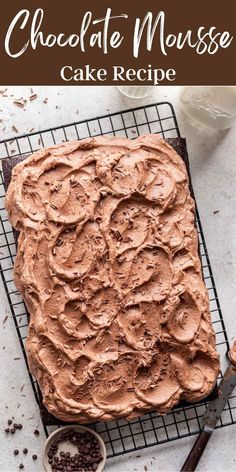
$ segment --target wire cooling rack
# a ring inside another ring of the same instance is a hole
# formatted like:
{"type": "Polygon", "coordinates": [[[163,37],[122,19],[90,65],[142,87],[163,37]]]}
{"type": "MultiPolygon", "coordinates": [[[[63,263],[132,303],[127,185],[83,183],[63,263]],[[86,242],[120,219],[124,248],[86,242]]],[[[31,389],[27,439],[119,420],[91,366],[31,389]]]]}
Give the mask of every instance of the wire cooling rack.
{"type": "MultiPolygon", "coordinates": [[[[166,138],[180,137],[180,133],[174,110],[170,103],[164,102],[108,115],[21,136],[11,139],[0,141],[0,156],[3,158],[31,153],[39,149],[73,139],[81,139],[89,136],[106,135],[134,138],[144,133],[157,133],[166,138]]],[[[202,419],[206,406],[206,400],[192,405],[184,405],[175,408],[165,416],[161,416],[154,412],[130,421],[123,420],[108,422],[100,422],[90,426],[102,435],[107,447],[108,457],[114,456],[192,435],[200,432],[202,419]]],[[[0,191],[0,209],[1,213],[0,230],[0,247],[1,275],[24,356],[27,363],[24,346],[27,332],[27,315],[24,303],[14,284],[12,276],[12,269],[16,251],[14,236],[4,208],[4,198],[5,194],[3,176],[1,170],[0,191]]],[[[199,216],[197,211],[197,224],[204,279],[209,293],[211,315],[216,334],[217,346],[222,362],[228,349],[228,340],[222,315],[199,216]]],[[[218,427],[229,425],[236,423],[236,395],[232,394],[218,423],[218,427]]],[[[40,403],[37,382],[29,374],[36,401],[40,403]]],[[[51,428],[44,425],[47,435],[51,428]]]]}

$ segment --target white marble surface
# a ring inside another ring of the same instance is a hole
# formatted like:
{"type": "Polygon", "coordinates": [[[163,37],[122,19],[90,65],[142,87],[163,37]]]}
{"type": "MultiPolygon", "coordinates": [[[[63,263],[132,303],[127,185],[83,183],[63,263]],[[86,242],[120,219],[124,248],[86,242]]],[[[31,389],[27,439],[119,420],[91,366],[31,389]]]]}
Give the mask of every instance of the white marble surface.
{"type": "MultiPolygon", "coordinates": [[[[23,97],[27,99],[31,93],[29,87],[11,87],[6,91],[7,97],[0,96],[0,140],[17,134],[11,129],[14,124],[20,134],[28,132],[33,128],[37,130],[103,114],[157,101],[167,100],[172,102],[175,107],[182,135],[187,138],[193,182],[220,301],[230,341],[236,336],[236,320],[235,316],[236,296],[236,222],[235,218],[236,196],[236,127],[224,132],[214,132],[194,124],[182,114],[178,104],[179,87],[160,87],[153,90],[151,96],[138,102],[124,97],[114,87],[33,87],[38,95],[37,99],[26,104],[25,110],[14,106],[12,94],[16,98],[23,97]],[[48,104],[44,103],[44,98],[48,98],[48,104]],[[216,214],[212,213],[216,210],[220,211],[216,214]]],[[[9,308],[4,291],[1,285],[1,319],[9,315],[5,325],[0,320],[0,362],[1,368],[0,401],[1,408],[0,423],[0,472],[17,472],[20,461],[25,464],[25,471],[42,472],[41,451],[45,439],[41,425],[38,410],[34,400],[13,321],[10,316],[9,308]],[[7,420],[13,415],[18,422],[23,422],[23,430],[7,438],[4,431],[7,420]],[[40,456],[36,462],[32,462],[31,457],[34,452],[40,456]],[[33,431],[38,426],[40,430],[40,436],[35,438],[33,431]],[[12,454],[15,447],[21,451],[17,458],[12,454]],[[28,456],[23,456],[22,450],[26,446],[29,450],[28,456]]],[[[106,468],[107,472],[134,471],[143,471],[178,472],[195,438],[191,437],[130,454],[108,462],[106,468]]],[[[198,467],[199,472],[222,472],[222,470],[232,472],[236,470],[236,451],[235,447],[236,425],[215,431],[198,467]]]]}

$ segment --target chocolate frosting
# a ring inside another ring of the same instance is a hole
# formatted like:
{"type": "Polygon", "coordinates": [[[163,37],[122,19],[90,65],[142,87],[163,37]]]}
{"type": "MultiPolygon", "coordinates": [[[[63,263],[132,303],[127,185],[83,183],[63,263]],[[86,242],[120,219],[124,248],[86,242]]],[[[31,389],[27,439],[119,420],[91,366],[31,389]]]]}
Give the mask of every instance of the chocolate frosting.
{"type": "Polygon", "coordinates": [[[207,291],[202,279],[193,201],[190,195],[187,172],[184,163],[171,146],[155,134],[132,139],[101,137],[67,143],[39,151],[15,166],[6,198],[6,205],[12,225],[20,232],[14,272],[17,287],[23,295],[30,317],[27,345],[29,365],[41,388],[45,405],[49,411],[62,420],[87,422],[125,417],[130,419],[153,408],[163,415],[182,399],[193,402],[205,397],[214,386],[219,369],[218,356],[215,349],[215,338],[211,323],[207,291]]]}
{"type": "Polygon", "coordinates": [[[229,357],[231,362],[236,369],[236,340],[235,340],[229,352],[229,357]]]}

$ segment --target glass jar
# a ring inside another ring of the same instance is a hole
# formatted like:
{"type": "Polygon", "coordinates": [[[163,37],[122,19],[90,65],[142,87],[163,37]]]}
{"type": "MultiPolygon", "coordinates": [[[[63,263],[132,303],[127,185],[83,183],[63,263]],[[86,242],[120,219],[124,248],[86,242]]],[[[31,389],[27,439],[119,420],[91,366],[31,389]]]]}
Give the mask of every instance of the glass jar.
{"type": "Polygon", "coordinates": [[[191,118],[206,126],[216,129],[226,129],[232,126],[236,117],[236,87],[225,86],[221,87],[206,87],[208,86],[200,87],[190,86],[188,87],[182,87],[180,95],[180,101],[183,111],[191,118]]]}
{"type": "Polygon", "coordinates": [[[117,86],[117,88],[121,93],[130,98],[139,99],[139,98],[143,98],[149,95],[152,91],[154,87],[155,86],[117,86]]]}

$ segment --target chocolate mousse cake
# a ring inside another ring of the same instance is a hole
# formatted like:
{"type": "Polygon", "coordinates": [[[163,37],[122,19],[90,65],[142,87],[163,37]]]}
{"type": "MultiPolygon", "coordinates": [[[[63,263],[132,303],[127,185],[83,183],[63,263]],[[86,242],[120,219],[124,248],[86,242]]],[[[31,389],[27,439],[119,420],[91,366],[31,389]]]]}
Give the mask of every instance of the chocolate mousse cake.
{"type": "Polygon", "coordinates": [[[195,219],[195,205],[189,189],[188,174],[184,162],[171,145],[157,135],[146,135],[133,140],[103,137],[90,138],[41,150],[28,157],[14,167],[6,198],[6,205],[11,223],[19,233],[17,255],[14,270],[15,282],[25,301],[30,317],[26,349],[30,369],[39,384],[46,409],[60,420],[85,423],[122,417],[129,419],[151,410],[164,414],[181,400],[195,402],[207,396],[214,386],[219,370],[219,363],[209,309],[208,295],[202,276],[195,219]]]}

